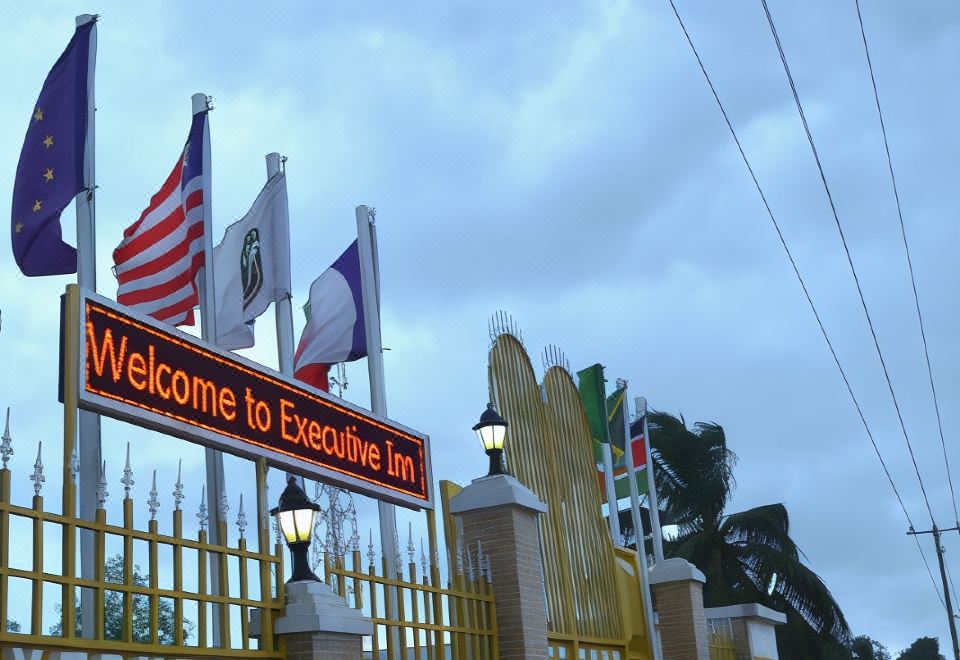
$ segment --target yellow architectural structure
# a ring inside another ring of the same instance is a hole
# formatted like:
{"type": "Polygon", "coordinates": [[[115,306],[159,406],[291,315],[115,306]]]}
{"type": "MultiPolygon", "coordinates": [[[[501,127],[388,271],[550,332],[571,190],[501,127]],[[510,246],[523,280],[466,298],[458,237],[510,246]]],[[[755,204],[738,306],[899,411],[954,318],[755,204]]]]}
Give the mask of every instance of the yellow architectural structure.
{"type": "Polygon", "coordinates": [[[548,512],[541,517],[540,530],[548,614],[548,634],[553,658],[603,657],[626,660],[648,660],[653,657],[643,602],[644,592],[636,553],[613,546],[602,513],[591,439],[583,406],[570,373],[561,366],[549,367],[542,383],[538,383],[524,346],[510,333],[497,335],[489,357],[490,396],[503,417],[510,421],[507,461],[509,471],[548,505],[548,512]]]}

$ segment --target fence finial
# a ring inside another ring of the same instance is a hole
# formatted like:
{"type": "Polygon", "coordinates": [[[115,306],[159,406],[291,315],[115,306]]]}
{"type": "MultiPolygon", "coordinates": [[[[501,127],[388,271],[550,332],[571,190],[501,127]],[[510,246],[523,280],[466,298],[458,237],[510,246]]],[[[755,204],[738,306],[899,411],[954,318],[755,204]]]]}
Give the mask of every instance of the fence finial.
{"type": "Polygon", "coordinates": [[[105,460],[101,462],[100,479],[96,490],[97,494],[98,508],[103,509],[109,494],[107,491],[107,482],[105,474],[106,472],[105,466],[106,462],[105,460]]]}
{"type": "Polygon", "coordinates": [[[412,532],[412,522],[408,522],[408,538],[407,551],[409,558],[409,563],[413,564],[415,561],[415,546],[413,541],[412,532]]]}
{"type": "Polygon", "coordinates": [[[157,511],[158,511],[160,505],[156,483],[156,471],[154,468],[152,478],[152,486],[150,492],[150,498],[147,503],[151,515],[150,520],[155,520],[157,511]]]}
{"type": "Polygon", "coordinates": [[[476,581],[476,576],[474,566],[471,554],[469,547],[467,547],[465,553],[466,557],[466,561],[467,577],[470,581],[476,581]]]}
{"type": "Polygon", "coordinates": [[[396,530],[394,530],[393,537],[394,551],[393,549],[394,557],[394,567],[398,578],[402,576],[402,560],[399,542],[399,538],[396,530]]]}
{"type": "Polygon", "coordinates": [[[130,463],[130,443],[128,442],[126,446],[126,460],[121,481],[124,485],[124,500],[130,499],[130,491],[133,484],[134,486],[133,474],[130,463]]]}
{"type": "Polygon", "coordinates": [[[421,537],[420,541],[421,551],[421,560],[422,574],[424,578],[429,577],[428,568],[428,562],[427,555],[425,554],[423,538],[421,537]]]}
{"type": "Polygon", "coordinates": [[[371,569],[375,569],[375,565],[376,553],[374,549],[372,528],[370,528],[369,542],[367,555],[369,562],[369,566],[371,569]]]}
{"type": "Polygon", "coordinates": [[[40,496],[42,485],[45,481],[45,477],[43,474],[43,466],[41,457],[42,447],[42,441],[38,443],[38,450],[33,472],[29,478],[34,482],[34,486],[35,496],[40,496]]]}
{"type": "Polygon", "coordinates": [[[175,505],[175,510],[177,511],[181,510],[181,503],[184,499],[184,492],[181,477],[182,459],[178,459],[178,475],[173,494],[175,505]]]}
{"type": "Polygon", "coordinates": [[[236,522],[239,532],[239,537],[244,539],[245,530],[248,525],[243,505],[243,495],[241,492],[240,496],[238,512],[236,522]]]}
{"type": "Polygon", "coordinates": [[[7,406],[5,427],[3,435],[0,439],[0,458],[2,458],[2,469],[7,469],[7,465],[10,457],[13,455],[12,440],[9,429],[10,412],[10,408],[7,406]]]}
{"type": "Polygon", "coordinates": [[[229,502],[224,488],[221,488],[221,491],[218,503],[218,512],[219,518],[218,522],[222,522],[226,523],[229,512],[229,502]]]}
{"type": "Polygon", "coordinates": [[[7,463],[13,455],[13,438],[10,437],[10,406],[7,406],[7,422],[3,428],[3,437],[0,437],[0,456],[3,460],[3,469],[7,470],[7,463]]]}
{"type": "Polygon", "coordinates": [[[197,517],[201,531],[205,531],[209,518],[207,510],[206,501],[205,486],[203,484],[200,505],[198,510],[197,517]]]}

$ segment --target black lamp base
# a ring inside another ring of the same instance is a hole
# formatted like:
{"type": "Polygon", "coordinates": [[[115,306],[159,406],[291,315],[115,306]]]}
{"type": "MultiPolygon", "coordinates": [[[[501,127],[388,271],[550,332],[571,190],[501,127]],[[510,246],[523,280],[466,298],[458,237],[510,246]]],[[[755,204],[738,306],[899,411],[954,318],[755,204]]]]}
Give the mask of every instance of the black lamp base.
{"type": "Polygon", "coordinates": [[[320,578],[314,574],[310,568],[307,553],[310,542],[306,542],[288,543],[292,560],[292,577],[286,582],[289,583],[303,581],[314,581],[321,582],[320,578]]]}
{"type": "Polygon", "coordinates": [[[486,452],[490,459],[489,470],[487,476],[493,476],[503,474],[505,474],[502,463],[502,457],[503,449],[491,449],[486,452]]]}

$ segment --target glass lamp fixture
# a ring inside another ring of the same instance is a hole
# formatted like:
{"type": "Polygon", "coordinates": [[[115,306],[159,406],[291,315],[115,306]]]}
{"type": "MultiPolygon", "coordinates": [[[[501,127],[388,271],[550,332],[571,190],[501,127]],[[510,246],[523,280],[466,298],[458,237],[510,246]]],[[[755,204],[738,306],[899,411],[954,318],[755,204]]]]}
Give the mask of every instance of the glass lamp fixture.
{"type": "Polygon", "coordinates": [[[279,506],[270,510],[270,515],[276,516],[279,527],[290,550],[293,566],[292,575],[288,582],[311,580],[321,581],[310,569],[307,554],[312,537],[316,513],[321,507],[309,500],[295,476],[288,475],[286,487],[279,499],[279,506]]]}
{"type": "Polygon", "coordinates": [[[503,474],[502,459],[506,430],[508,423],[496,411],[493,403],[488,403],[487,408],[482,414],[478,423],[472,427],[490,459],[490,464],[488,476],[503,474]]]}

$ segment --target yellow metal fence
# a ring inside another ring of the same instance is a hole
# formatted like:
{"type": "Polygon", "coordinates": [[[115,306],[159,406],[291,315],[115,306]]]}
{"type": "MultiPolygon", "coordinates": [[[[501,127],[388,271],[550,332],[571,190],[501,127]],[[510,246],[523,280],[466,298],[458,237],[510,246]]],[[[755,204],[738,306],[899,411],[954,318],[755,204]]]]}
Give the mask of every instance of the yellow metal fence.
{"type": "MultiPolygon", "coordinates": [[[[422,660],[498,660],[496,609],[492,586],[485,576],[475,579],[450,569],[451,578],[446,587],[441,586],[440,568],[435,560],[425,561],[424,570],[418,570],[416,562],[410,561],[405,568],[398,567],[396,579],[384,577],[390,573],[386,560],[380,561],[379,572],[372,559],[364,567],[359,550],[346,555],[330,556],[321,564],[320,577],[326,581],[352,606],[361,609],[375,624],[375,633],[369,640],[366,658],[395,660],[414,658],[422,660]]],[[[436,542],[433,512],[427,512],[431,557],[435,557],[436,542]]]]}
{"type": "MultiPolygon", "coordinates": [[[[283,658],[283,653],[273,635],[273,621],[282,609],[283,585],[275,576],[283,576],[281,548],[275,545],[273,553],[252,552],[241,537],[235,547],[208,543],[207,532],[201,529],[196,540],[182,536],[182,510],[172,511],[173,535],[159,534],[156,520],[151,520],[147,531],[134,530],[132,499],[123,500],[123,526],[107,524],[105,509],[97,509],[95,522],[45,511],[43,497],[35,495],[29,508],[15,505],[10,502],[10,470],[0,468],[0,625],[0,646],[9,645],[56,649],[96,650],[147,655],[171,655],[198,657],[222,657],[226,648],[233,658],[283,658]],[[27,581],[30,585],[29,620],[21,623],[22,633],[7,631],[10,610],[11,580],[27,581]],[[78,534],[88,531],[94,538],[94,577],[88,580],[76,576],[78,534]],[[56,573],[44,566],[44,530],[51,525],[59,525],[63,557],[56,573]],[[213,595],[208,588],[208,570],[211,555],[218,558],[216,562],[221,594],[228,594],[228,564],[239,564],[239,596],[213,595]],[[78,636],[81,615],[76,609],[81,590],[92,591],[93,639],[78,636]],[[108,579],[106,549],[108,537],[118,537],[122,543],[122,578],[108,579]],[[148,544],[148,576],[134,580],[134,542],[148,544]],[[159,588],[160,550],[172,553],[172,589],[159,588]],[[33,548],[30,570],[10,566],[11,545],[33,548]],[[247,628],[250,607],[263,610],[263,637],[259,640],[250,640],[247,628]],[[188,591],[184,585],[184,551],[196,556],[197,589],[188,591]],[[43,602],[47,585],[58,591],[58,614],[52,627],[42,628],[54,604],[43,602]],[[185,637],[185,604],[196,608],[195,646],[185,637]],[[208,643],[208,613],[219,610],[218,648],[208,643]],[[11,538],[11,524],[26,522],[31,529],[30,538],[11,538]],[[147,613],[146,638],[132,630],[137,616],[147,613]],[[169,634],[161,636],[160,611],[167,612],[169,634]],[[231,618],[239,612],[239,634],[231,634],[231,618]]],[[[269,529],[260,528],[260,548],[269,548],[269,529]]],[[[65,503],[72,504],[74,484],[65,489],[65,503]]],[[[226,539],[226,525],[221,523],[219,539],[226,539]]]]}
{"type": "Polygon", "coordinates": [[[710,660],[735,660],[736,655],[734,642],[730,634],[722,630],[716,630],[708,632],[708,645],[710,660]]]}

